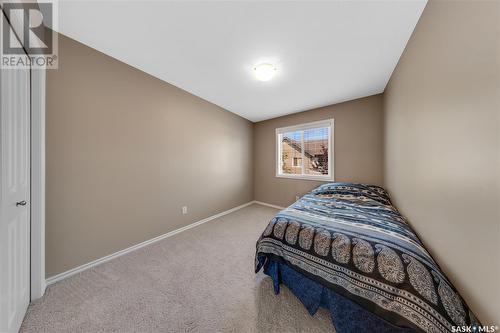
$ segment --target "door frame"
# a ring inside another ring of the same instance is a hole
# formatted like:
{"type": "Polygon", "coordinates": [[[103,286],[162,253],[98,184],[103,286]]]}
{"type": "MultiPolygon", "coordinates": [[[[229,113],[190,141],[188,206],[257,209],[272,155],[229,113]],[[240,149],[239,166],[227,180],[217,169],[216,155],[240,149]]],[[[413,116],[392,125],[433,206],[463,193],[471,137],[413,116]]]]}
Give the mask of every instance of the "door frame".
{"type": "Polygon", "coordinates": [[[31,240],[30,244],[31,262],[31,270],[30,274],[31,278],[31,299],[32,301],[43,296],[46,288],[45,269],[45,108],[46,86],[46,69],[31,69],[31,177],[31,197],[30,201],[31,219],[31,240]]]}
{"type": "MultiPolygon", "coordinates": [[[[30,275],[30,297],[32,301],[43,296],[46,288],[45,269],[45,107],[46,85],[46,69],[36,69],[30,68],[30,164],[31,169],[30,174],[30,275]]],[[[12,16],[9,23],[15,34],[19,36],[21,32],[19,27],[22,27],[22,17],[12,16]]],[[[0,13],[6,21],[7,19],[0,8],[0,13]]]]}

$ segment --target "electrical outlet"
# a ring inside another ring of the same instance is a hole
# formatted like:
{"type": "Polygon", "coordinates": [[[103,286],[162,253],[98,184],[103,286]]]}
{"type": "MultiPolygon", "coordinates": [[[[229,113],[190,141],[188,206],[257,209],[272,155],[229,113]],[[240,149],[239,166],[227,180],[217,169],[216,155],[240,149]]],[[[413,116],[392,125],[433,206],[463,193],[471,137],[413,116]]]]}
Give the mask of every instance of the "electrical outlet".
{"type": "Polygon", "coordinates": [[[182,214],[185,214],[183,215],[187,214],[187,206],[183,206],[182,209],[182,214]]]}

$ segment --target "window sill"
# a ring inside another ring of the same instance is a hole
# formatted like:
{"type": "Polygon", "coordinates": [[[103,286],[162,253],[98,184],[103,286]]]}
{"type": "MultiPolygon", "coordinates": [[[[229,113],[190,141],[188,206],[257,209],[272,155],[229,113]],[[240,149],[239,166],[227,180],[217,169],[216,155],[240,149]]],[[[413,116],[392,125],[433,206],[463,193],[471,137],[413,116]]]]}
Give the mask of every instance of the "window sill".
{"type": "Polygon", "coordinates": [[[296,175],[292,175],[276,174],[277,179],[278,178],[283,178],[299,180],[322,181],[320,182],[333,182],[334,180],[332,176],[310,176],[296,175]]]}

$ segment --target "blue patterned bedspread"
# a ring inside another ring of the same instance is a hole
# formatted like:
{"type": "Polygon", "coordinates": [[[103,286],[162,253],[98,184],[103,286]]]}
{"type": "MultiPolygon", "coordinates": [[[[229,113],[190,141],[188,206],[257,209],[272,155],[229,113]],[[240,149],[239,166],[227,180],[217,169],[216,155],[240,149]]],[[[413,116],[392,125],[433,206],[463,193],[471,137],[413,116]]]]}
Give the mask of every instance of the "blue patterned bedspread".
{"type": "Polygon", "coordinates": [[[397,326],[412,328],[421,332],[451,332],[453,326],[467,326],[479,323],[455,289],[442,272],[403,217],[392,204],[386,191],[378,186],[344,183],[329,183],[316,188],[289,207],[279,212],[270,222],[257,242],[255,267],[257,272],[271,260],[284,263],[311,279],[348,298],[380,317],[397,326]]]}

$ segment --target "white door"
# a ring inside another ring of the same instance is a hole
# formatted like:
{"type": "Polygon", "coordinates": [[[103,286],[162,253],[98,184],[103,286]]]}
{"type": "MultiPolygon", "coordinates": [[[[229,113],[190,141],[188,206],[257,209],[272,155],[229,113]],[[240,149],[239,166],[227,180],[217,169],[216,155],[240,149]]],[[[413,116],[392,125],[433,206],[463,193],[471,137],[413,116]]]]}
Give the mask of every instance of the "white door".
{"type": "Polygon", "coordinates": [[[30,152],[30,69],[0,69],[0,181],[0,332],[18,332],[30,300],[30,152]]]}

